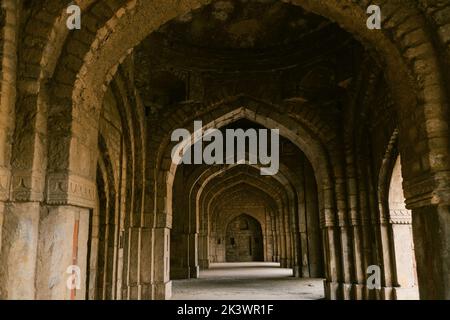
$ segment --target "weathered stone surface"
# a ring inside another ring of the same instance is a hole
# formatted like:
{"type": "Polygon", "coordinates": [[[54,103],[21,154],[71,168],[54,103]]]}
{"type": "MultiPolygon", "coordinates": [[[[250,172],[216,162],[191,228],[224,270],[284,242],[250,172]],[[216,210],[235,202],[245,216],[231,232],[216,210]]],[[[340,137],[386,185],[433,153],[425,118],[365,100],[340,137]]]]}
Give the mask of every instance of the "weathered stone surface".
{"type": "Polygon", "coordinates": [[[369,30],[366,26],[368,2],[347,0],[222,1],[214,0],[81,0],[81,30],[66,30],[66,1],[48,0],[38,2],[2,0],[0,18],[0,299],[168,299],[171,295],[171,278],[198,278],[199,270],[228,257],[273,261],[292,269],[296,277],[324,277],[325,296],[329,299],[417,299],[417,283],[421,299],[450,299],[449,256],[450,154],[448,114],[450,67],[450,7],[442,1],[380,1],[383,30],[369,30]],[[261,177],[258,165],[173,165],[171,133],[181,127],[192,132],[194,120],[201,120],[207,128],[280,129],[280,170],[275,176],[261,177]],[[235,229],[249,241],[230,249],[229,223],[243,214],[253,218],[261,228],[260,234],[235,229]],[[81,289],[73,291],[67,288],[68,266],[79,265],[81,272],[81,289]],[[380,265],[382,282],[378,290],[367,287],[367,266],[380,265]]]}
{"type": "Polygon", "coordinates": [[[35,299],[36,290],[35,285],[37,254],[40,203],[6,203],[2,215],[3,219],[1,237],[2,235],[0,257],[0,291],[2,299],[35,299]]]}
{"type": "Polygon", "coordinates": [[[42,299],[47,300],[51,299],[68,300],[85,298],[86,284],[87,253],[88,247],[89,214],[88,210],[70,206],[50,206],[42,208],[39,224],[39,244],[36,265],[36,299],[42,299]],[[81,285],[79,289],[71,290],[67,284],[71,273],[67,272],[70,266],[76,266],[80,271],[79,278],[81,285]]]}

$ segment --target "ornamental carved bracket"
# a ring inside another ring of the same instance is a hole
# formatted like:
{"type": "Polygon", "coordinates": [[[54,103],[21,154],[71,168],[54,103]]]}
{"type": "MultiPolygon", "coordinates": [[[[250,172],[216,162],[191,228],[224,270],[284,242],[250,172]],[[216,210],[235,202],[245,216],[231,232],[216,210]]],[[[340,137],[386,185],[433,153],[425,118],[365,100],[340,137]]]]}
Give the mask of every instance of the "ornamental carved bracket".
{"type": "Polygon", "coordinates": [[[393,209],[395,210],[390,210],[389,215],[389,222],[392,224],[411,224],[412,220],[411,211],[406,209],[398,210],[393,209]]]}
{"type": "Polygon", "coordinates": [[[67,174],[50,174],[47,183],[47,203],[54,205],[72,205],[89,208],[95,207],[96,199],[96,185],[94,181],[83,177],[67,174]]]}
{"type": "Polygon", "coordinates": [[[437,187],[436,181],[432,175],[430,176],[404,181],[404,193],[406,200],[406,206],[408,209],[412,209],[431,205],[437,199],[434,199],[435,195],[435,191],[437,187]]]}
{"type": "Polygon", "coordinates": [[[43,174],[35,172],[29,171],[24,170],[24,171],[19,170],[13,174],[12,179],[12,201],[28,201],[39,202],[43,200],[44,188],[44,183],[45,179],[43,174]]]}

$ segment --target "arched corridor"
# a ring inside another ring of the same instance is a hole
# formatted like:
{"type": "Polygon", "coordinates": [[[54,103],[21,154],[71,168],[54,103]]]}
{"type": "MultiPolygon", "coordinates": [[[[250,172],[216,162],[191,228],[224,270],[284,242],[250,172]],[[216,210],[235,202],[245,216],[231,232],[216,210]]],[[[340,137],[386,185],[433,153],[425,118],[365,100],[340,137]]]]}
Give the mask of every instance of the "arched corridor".
{"type": "Polygon", "coordinates": [[[450,8],[446,2],[405,0],[400,2],[381,1],[382,29],[368,29],[367,1],[339,0],[320,1],[302,0],[42,0],[38,1],[2,0],[0,14],[0,299],[135,300],[180,298],[191,290],[199,295],[210,286],[231,296],[236,288],[219,287],[221,263],[260,263],[251,276],[238,268],[249,289],[243,296],[264,294],[273,283],[256,292],[258,273],[287,276],[279,290],[295,293],[284,298],[367,299],[450,299],[450,176],[448,114],[450,94],[450,8]],[[80,28],[69,30],[69,4],[80,9],[80,28]],[[369,270],[375,270],[376,281],[372,284],[369,270]]]}

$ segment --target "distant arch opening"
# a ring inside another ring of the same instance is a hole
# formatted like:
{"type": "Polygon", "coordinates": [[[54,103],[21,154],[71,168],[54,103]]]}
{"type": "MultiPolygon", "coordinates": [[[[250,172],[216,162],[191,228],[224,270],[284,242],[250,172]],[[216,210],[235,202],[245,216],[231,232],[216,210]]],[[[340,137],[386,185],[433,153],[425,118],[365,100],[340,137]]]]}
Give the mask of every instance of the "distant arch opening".
{"type": "Polygon", "coordinates": [[[252,217],[246,214],[242,214],[230,222],[227,227],[226,238],[226,262],[243,262],[264,261],[264,254],[262,229],[260,223],[252,217]]]}

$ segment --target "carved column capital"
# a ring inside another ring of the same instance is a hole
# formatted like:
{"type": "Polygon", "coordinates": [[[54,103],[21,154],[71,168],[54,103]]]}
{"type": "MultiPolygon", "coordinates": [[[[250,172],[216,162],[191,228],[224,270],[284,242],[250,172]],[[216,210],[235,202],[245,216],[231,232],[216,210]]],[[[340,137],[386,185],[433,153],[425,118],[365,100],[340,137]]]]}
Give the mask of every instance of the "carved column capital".
{"type": "Polygon", "coordinates": [[[48,175],[47,184],[47,203],[53,205],[71,205],[89,208],[95,207],[96,197],[96,185],[94,181],[83,177],[71,174],[61,173],[52,173],[48,175]]]}
{"type": "Polygon", "coordinates": [[[12,190],[11,199],[14,201],[20,201],[41,202],[44,198],[44,194],[45,178],[43,173],[27,170],[15,170],[12,177],[12,190]]]}
{"type": "Polygon", "coordinates": [[[411,209],[429,206],[438,204],[445,205],[450,205],[450,198],[449,193],[450,189],[449,178],[444,174],[437,173],[408,180],[404,182],[404,192],[406,200],[406,205],[408,209],[411,209]]]}

